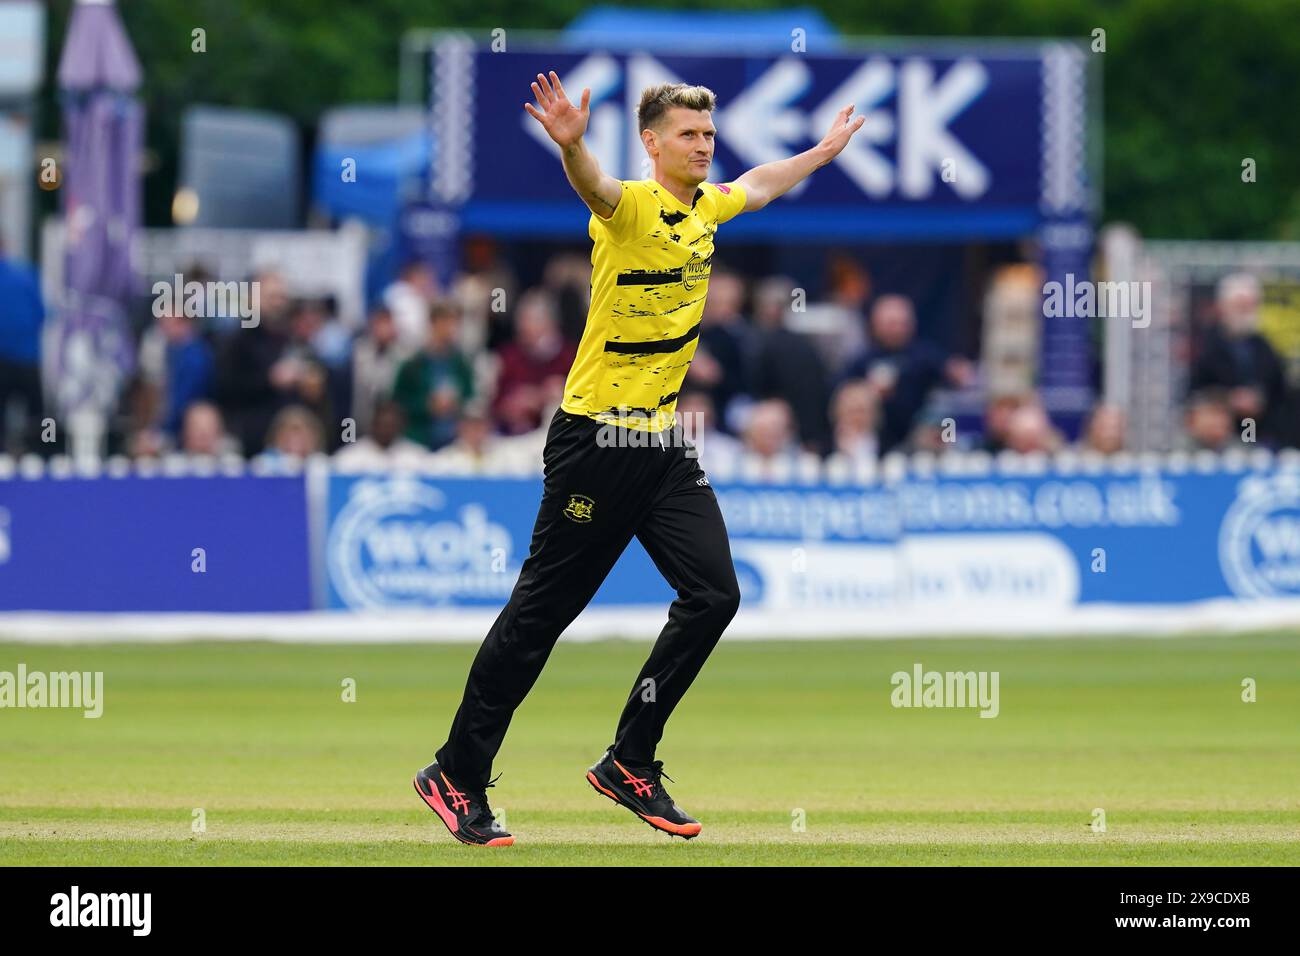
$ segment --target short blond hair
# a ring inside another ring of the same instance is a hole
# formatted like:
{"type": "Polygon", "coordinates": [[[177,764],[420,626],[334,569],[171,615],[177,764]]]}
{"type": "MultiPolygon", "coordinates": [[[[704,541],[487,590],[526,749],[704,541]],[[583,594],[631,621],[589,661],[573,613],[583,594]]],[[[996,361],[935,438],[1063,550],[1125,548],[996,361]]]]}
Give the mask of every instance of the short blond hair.
{"type": "Polygon", "coordinates": [[[639,132],[657,125],[671,107],[681,107],[693,110],[703,110],[711,112],[716,109],[716,97],[713,91],[703,86],[695,86],[683,83],[666,83],[646,88],[642,94],[637,112],[639,132]]]}

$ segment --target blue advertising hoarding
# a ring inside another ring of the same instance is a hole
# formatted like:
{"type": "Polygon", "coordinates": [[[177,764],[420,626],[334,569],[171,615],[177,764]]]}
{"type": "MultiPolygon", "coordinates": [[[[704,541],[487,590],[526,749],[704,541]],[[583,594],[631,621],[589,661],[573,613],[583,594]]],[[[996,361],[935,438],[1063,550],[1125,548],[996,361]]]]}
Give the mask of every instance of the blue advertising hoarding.
{"type": "MultiPolygon", "coordinates": [[[[773,612],[813,634],[821,612],[854,614],[880,625],[919,612],[969,622],[1013,617],[1065,628],[1071,609],[1092,607],[1181,607],[1211,600],[1300,602],[1300,468],[1232,471],[1153,471],[921,478],[871,485],[713,483],[727,523],[745,614],[773,612]]],[[[497,610],[507,601],[529,547],[542,487],[541,479],[328,475],[311,507],[304,477],[74,478],[0,481],[0,611],[148,612],[301,611],[314,607],[310,568],[318,565],[325,579],[318,605],[338,610],[497,610]]],[[[675,594],[634,539],[591,603],[606,608],[667,607],[675,594]]]]}
{"type": "MultiPolygon", "coordinates": [[[[508,599],[529,546],[541,490],[540,479],[423,478],[412,476],[334,476],[330,479],[327,497],[328,519],[324,543],[328,607],[352,609],[393,609],[447,607],[500,608],[508,599]]],[[[597,602],[642,604],[671,601],[673,594],[639,544],[634,541],[595,597],[597,602]]]]}
{"type": "Polygon", "coordinates": [[[637,101],[643,88],[663,81],[706,85],[718,95],[716,152],[711,181],[725,182],[762,163],[782,159],[817,144],[841,107],[853,102],[866,124],[833,163],[756,215],[738,218],[726,226],[729,238],[773,240],[812,237],[822,240],[1013,238],[1030,234],[1045,220],[1079,213],[1092,207],[1087,148],[1087,55],[1080,45],[1062,42],[990,42],[961,46],[936,40],[811,53],[738,52],[734,46],[707,53],[601,49],[533,39],[495,50],[452,33],[435,43],[431,110],[435,144],[430,179],[434,199],[461,207],[463,229],[519,236],[583,236],[589,211],[574,199],[553,143],[522,107],[537,73],[554,69],[575,102],[585,86],[592,90],[586,142],[607,173],[624,180],[650,177],[635,121],[637,101]]]}
{"type": "MultiPolygon", "coordinates": [[[[926,479],[871,486],[714,484],[728,527],[745,609],[783,611],[1017,610],[1046,617],[1087,604],[1176,605],[1218,598],[1300,599],[1300,469],[1197,473],[1148,472],[926,479]]],[[[324,538],[331,608],[500,606],[507,600],[527,551],[542,487],[540,479],[487,480],[335,476],[330,480],[328,532],[324,538]]],[[[591,603],[595,606],[667,604],[674,595],[635,540],[591,603]]]]}
{"type": "Polygon", "coordinates": [[[306,493],[302,477],[133,477],[0,479],[0,610],[33,610],[127,612],[201,611],[302,611],[311,607],[306,493]]]}

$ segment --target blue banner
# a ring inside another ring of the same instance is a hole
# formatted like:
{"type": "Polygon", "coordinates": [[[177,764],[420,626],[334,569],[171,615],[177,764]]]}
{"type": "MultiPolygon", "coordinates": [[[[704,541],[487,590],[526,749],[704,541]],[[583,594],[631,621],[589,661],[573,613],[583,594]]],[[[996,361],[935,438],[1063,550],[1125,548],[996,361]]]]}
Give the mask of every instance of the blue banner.
{"type": "MultiPolygon", "coordinates": [[[[329,607],[357,609],[432,607],[500,607],[506,603],[528,550],[541,493],[540,479],[425,479],[412,476],[376,477],[334,475],[329,482],[325,559],[329,607]]],[[[638,542],[632,543],[596,595],[596,602],[645,604],[671,601],[673,593],[638,542]]]]}
{"type": "Polygon", "coordinates": [[[131,612],[164,611],[303,611],[311,608],[307,507],[304,480],[300,477],[131,477],[90,479],[86,478],[0,479],[0,610],[131,612]]]}
{"type": "Polygon", "coordinates": [[[808,236],[829,240],[918,238],[1019,237],[1031,233],[1045,218],[1088,207],[1086,55],[1076,44],[1042,42],[958,44],[930,40],[821,53],[769,53],[579,50],[562,43],[511,43],[507,50],[480,49],[463,37],[446,36],[434,46],[432,121],[437,142],[430,179],[435,198],[462,207],[462,228],[506,235],[565,235],[584,234],[588,212],[573,196],[553,143],[522,107],[538,73],[554,69],[575,103],[586,86],[592,91],[586,141],[606,172],[625,180],[651,176],[634,118],[641,90],[656,83],[681,81],[707,86],[718,95],[716,153],[710,181],[725,182],[755,166],[802,152],[822,139],[838,110],[851,102],[867,122],[833,163],[755,216],[741,217],[726,225],[729,237],[772,240],[808,236]]]}
{"type": "MultiPolygon", "coordinates": [[[[1207,600],[1300,600],[1300,468],[1270,470],[1048,474],[907,480],[871,486],[714,484],[728,527],[744,608],[751,612],[807,612],[810,628],[818,612],[923,612],[979,620],[982,611],[1062,623],[1071,608],[1102,605],[1175,607],[1207,600]]],[[[306,481],[293,477],[138,478],[0,480],[0,610],[101,611],[300,611],[312,608],[306,481]]],[[[508,599],[530,545],[542,480],[331,475],[321,486],[322,536],[315,544],[326,581],[321,601],[334,609],[500,608],[508,599]]],[[[597,593],[593,606],[667,606],[675,595],[635,539],[597,593]]]]}
{"type": "MultiPolygon", "coordinates": [[[[970,611],[1008,609],[1046,616],[1086,604],[1176,605],[1216,598],[1300,598],[1300,470],[1223,473],[1145,472],[921,480],[866,487],[823,485],[762,486],[714,483],[729,531],[744,606],[752,610],[970,611]]],[[[508,599],[528,547],[542,489],[540,479],[437,479],[334,476],[330,484],[326,560],[331,608],[499,607],[508,599]]],[[[667,604],[674,595],[635,540],[593,600],[593,605],[667,604]]]]}

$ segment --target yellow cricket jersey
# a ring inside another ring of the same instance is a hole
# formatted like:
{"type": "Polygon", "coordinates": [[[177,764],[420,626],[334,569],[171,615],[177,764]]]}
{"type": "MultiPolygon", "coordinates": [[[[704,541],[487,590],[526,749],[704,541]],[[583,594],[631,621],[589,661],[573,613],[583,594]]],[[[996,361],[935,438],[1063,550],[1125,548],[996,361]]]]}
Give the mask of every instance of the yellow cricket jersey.
{"type": "Polygon", "coordinates": [[[567,412],[655,433],[672,426],[677,395],[697,346],[717,227],[742,211],[746,201],[744,188],[736,184],[701,184],[688,207],[655,180],[622,181],[622,196],[609,220],[591,214],[588,231],[593,241],[591,305],[584,332],[567,378],[561,407],[567,412]]]}

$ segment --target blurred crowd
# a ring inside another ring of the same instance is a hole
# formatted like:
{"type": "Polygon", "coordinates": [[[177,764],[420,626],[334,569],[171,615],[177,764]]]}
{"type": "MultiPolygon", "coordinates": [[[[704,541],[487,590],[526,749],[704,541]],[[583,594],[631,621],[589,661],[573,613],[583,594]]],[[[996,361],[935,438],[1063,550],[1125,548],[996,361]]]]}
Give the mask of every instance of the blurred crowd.
{"type": "MultiPolygon", "coordinates": [[[[374,302],[360,331],[349,331],[328,301],[292,298],[282,277],[271,271],[253,277],[260,285],[260,322],[246,329],[237,320],[187,317],[176,307],[139,328],[137,363],[108,426],[108,452],[134,458],[176,452],[253,457],[272,462],[325,452],[349,470],[432,463],[463,473],[537,469],[545,434],[585,325],[591,265],[580,253],[550,258],[540,283],[524,290],[494,255],[471,255],[465,271],[444,288],[427,265],[411,261],[374,302]]],[[[1092,411],[1074,444],[1064,440],[1034,393],[985,395],[978,363],[919,338],[914,304],[903,294],[870,295],[851,267],[817,308],[815,329],[793,310],[795,282],[779,275],[750,280],[721,266],[713,268],[699,342],[676,407],[709,470],[770,479],[828,467],[868,468],[887,452],[970,450],[1052,453],[1069,446],[1111,455],[1129,446],[1124,411],[1102,403],[1092,411]],[[983,419],[963,426],[950,414],[952,396],[962,390],[982,396],[983,419]]],[[[1285,413],[1288,391],[1282,361],[1256,327],[1261,289],[1254,277],[1236,273],[1219,282],[1216,322],[1191,365],[1182,444],[1189,449],[1223,449],[1246,440],[1274,446],[1290,442],[1285,413]]],[[[38,355],[42,309],[35,277],[0,258],[0,451],[36,450],[41,395],[38,355]]],[[[212,278],[197,263],[184,278],[202,282],[212,278]]]]}

